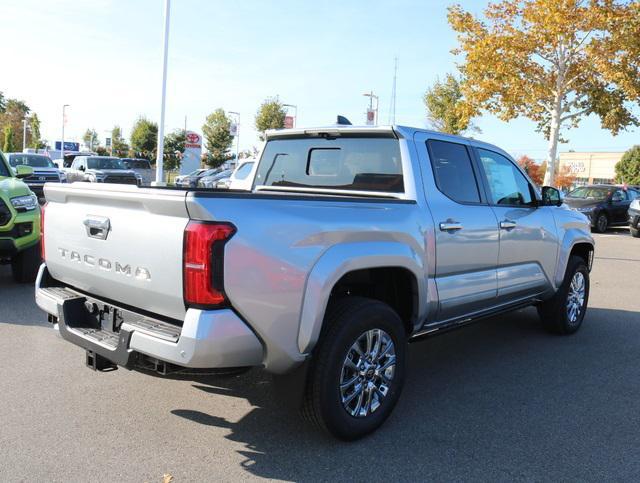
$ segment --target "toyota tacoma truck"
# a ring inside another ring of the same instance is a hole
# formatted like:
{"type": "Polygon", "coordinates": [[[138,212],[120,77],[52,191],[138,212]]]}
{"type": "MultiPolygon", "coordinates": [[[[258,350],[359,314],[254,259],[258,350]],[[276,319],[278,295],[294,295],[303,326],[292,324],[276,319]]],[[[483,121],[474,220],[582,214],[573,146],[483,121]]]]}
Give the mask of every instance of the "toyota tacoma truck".
{"type": "Polygon", "coordinates": [[[44,260],[36,282],[36,300],[64,339],[86,350],[87,365],[95,369],[142,366],[166,373],[173,370],[260,367],[273,374],[299,382],[301,413],[314,424],[347,441],[376,430],[392,412],[406,380],[408,342],[463,326],[484,317],[535,305],[546,328],[558,334],[572,334],[581,327],[587,307],[594,244],[586,216],[563,205],[558,191],[548,186],[539,190],[508,154],[495,146],[475,140],[406,127],[333,127],[268,131],[250,191],[156,188],[85,184],[47,185],[43,241],[44,260]]]}
{"type": "Polygon", "coordinates": [[[37,197],[22,180],[33,175],[33,168],[22,165],[17,165],[14,171],[2,153],[0,153],[0,263],[10,263],[14,280],[18,282],[34,282],[41,262],[39,241],[40,235],[40,210],[37,197]]]}

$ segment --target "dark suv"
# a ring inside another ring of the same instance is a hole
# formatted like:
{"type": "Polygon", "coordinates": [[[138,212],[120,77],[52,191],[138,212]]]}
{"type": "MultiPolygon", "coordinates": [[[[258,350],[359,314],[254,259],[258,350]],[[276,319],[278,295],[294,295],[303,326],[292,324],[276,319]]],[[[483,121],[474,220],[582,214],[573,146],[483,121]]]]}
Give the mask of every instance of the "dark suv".
{"type": "Polygon", "coordinates": [[[640,192],[634,188],[611,185],[590,185],[577,188],[566,195],[565,200],[566,204],[570,207],[585,214],[591,221],[592,230],[602,234],[609,226],[622,225],[627,225],[629,221],[627,212],[631,203],[636,197],[640,196],[640,192]]]}

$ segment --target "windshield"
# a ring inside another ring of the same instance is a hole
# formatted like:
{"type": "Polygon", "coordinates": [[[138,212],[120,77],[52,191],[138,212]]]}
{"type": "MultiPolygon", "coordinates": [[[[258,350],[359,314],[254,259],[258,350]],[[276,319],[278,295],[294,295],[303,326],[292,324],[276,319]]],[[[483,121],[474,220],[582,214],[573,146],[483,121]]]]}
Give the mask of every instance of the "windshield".
{"type": "Polygon", "coordinates": [[[151,169],[150,162],[146,160],[132,159],[128,159],[130,160],[126,160],[126,161],[128,165],[131,169],[151,169]]]}
{"type": "Polygon", "coordinates": [[[97,170],[105,169],[124,170],[125,166],[119,158],[102,158],[95,157],[91,158],[88,158],[88,169],[99,169],[97,170]]]}
{"type": "Polygon", "coordinates": [[[334,138],[313,137],[276,139],[267,142],[256,175],[256,185],[280,187],[321,188],[354,191],[368,191],[398,193],[404,192],[404,186],[400,150],[398,140],[392,137],[353,137],[341,136],[334,138]]]}
{"type": "Polygon", "coordinates": [[[602,200],[606,200],[611,191],[609,188],[603,187],[580,187],[568,193],[567,196],[569,198],[584,199],[602,200]]]}
{"type": "Polygon", "coordinates": [[[9,162],[12,167],[15,167],[19,165],[24,165],[36,168],[54,168],[56,167],[52,161],[48,157],[43,155],[27,154],[10,154],[9,157],[9,162]]]}
{"type": "Polygon", "coordinates": [[[0,177],[9,177],[12,175],[9,173],[9,169],[5,161],[5,159],[2,153],[0,153],[0,177]]]}

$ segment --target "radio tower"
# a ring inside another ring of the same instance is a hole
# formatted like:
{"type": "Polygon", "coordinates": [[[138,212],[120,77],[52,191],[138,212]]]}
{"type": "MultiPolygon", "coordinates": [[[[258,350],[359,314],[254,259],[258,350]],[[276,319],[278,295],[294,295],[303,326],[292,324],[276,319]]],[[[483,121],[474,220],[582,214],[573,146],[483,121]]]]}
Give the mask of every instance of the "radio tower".
{"type": "Polygon", "coordinates": [[[389,112],[389,125],[395,125],[396,109],[396,87],[397,77],[398,61],[398,57],[394,57],[394,72],[392,88],[391,95],[390,107],[389,112]]]}

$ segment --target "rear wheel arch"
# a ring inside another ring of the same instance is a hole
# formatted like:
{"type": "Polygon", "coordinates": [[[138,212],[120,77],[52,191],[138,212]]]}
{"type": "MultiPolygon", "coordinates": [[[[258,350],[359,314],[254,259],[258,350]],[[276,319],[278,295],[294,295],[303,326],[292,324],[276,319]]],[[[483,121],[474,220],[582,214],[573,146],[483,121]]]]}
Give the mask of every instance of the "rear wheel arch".
{"type": "Polygon", "coordinates": [[[396,242],[368,242],[336,246],[333,252],[322,257],[313,268],[308,278],[304,294],[298,334],[298,345],[301,353],[309,353],[317,343],[324,325],[324,319],[332,301],[349,295],[364,297],[382,302],[390,306],[401,318],[408,334],[412,333],[426,308],[426,301],[419,295],[426,293],[425,273],[418,256],[408,245],[396,242]],[[394,289],[393,283],[398,283],[401,290],[394,289]]]}

